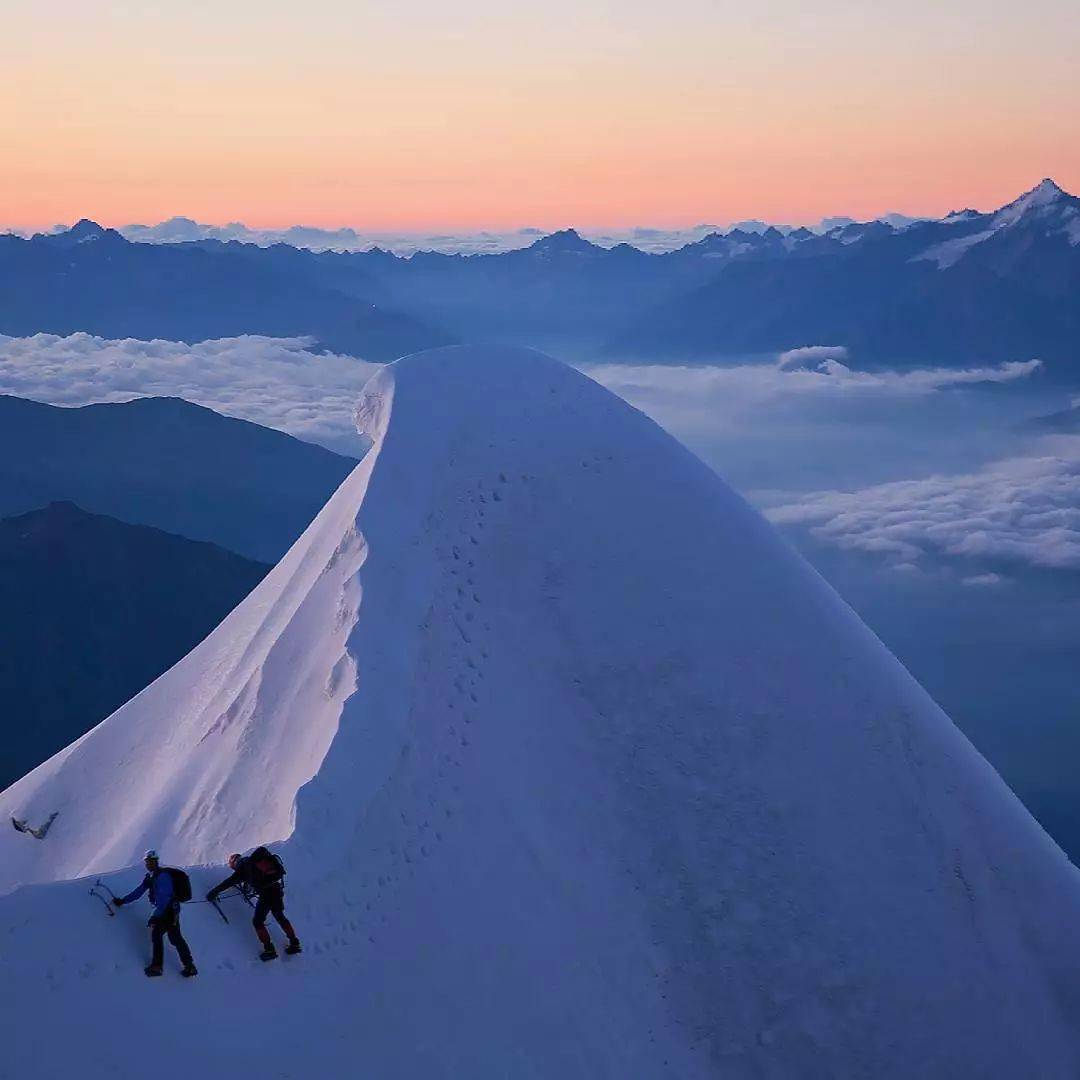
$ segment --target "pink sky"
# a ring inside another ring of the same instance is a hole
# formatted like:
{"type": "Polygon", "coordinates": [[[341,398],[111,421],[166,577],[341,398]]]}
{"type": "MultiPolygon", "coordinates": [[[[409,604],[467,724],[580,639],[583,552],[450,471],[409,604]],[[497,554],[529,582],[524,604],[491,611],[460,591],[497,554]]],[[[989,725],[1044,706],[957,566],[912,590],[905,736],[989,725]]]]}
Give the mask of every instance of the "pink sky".
{"type": "Polygon", "coordinates": [[[178,213],[215,223],[239,219],[259,228],[296,224],[403,230],[695,224],[751,217],[797,222],[832,214],[939,213],[964,205],[993,208],[1049,174],[1068,190],[1080,191],[1080,25],[1072,0],[1032,0],[1024,5],[959,0],[944,11],[924,0],[868,6],[839,0],[765,0],[753,7],[720,0],[671,0],[670,4],[559,0],[517,6],[482,0],[347,3],[343,0],[134,3],[54,0],[10,13],[0,47],[1,222],[26,228],[90,216],[107,224],[156,221],[178,213]]]}

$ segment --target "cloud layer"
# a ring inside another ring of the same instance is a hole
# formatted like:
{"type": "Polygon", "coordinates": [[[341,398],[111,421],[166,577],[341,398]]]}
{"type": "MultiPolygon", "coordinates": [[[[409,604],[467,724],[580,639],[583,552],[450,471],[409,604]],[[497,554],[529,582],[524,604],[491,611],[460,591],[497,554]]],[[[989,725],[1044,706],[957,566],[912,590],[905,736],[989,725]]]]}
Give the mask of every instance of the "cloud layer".
{"type": "MultiPolygon", "coordinates": [[[[900,566],[918,565],[923,556],[943,556],[969,563],[1014,563],[1043,568],[1080,570],[1080,437],[1055,439],[1053,454],[1006,459],[973,473],[882,484],[851,492],[828,491],[811,494],[766,512],[775,524],[808,526],[818,539],[844,549],[880,554],[900,566]]],[[[999,574],[983,573],[964,578],[966,584],[984,586],[1001,583],[999,574]]]]}
{"type": "Polygon", "coordinates": [[[857,371],[840,362],[847,352],[841,347],[809,346],[780,354],[775,364],[761,363],[727,367],[605,364],[585,367],[589,374],[613,391],[672,425],[687,420],[716,424],[785,400],[804,406],[814,400],[828,405],[879,399],[914,398],[957,386],[1025,380],[1042,366],[1039,360],[1009,362],[991,367],[960,369],[944,368],[903,371],[857,371]]]}
{"type": "Polygon", "coordinates": [[[353,412],[360,390],[376,367],[351,357],[313,352],[307,340],[244,336],[189,345],[170,341],[109,340],[80,333],[64,337],[42,334],[26,338],[0,337],[0,392],[63,406],[122,400],[143,396],[178,396],[231,416],[250,420],[347,453],[360,453],[365,445],[354,427],[353,412]]]}
{"type": "MultiPolygon", "coordinates": [[[[110,340],[80,333],[64,337],[42,333],[25,339],[0,336],[0,392],[66,406],[152,395],[173,395],[340,449],[358,450],[352,415],[355,399],[374,367],[347,356],[314,352],[308,340],[244,336],[189,345],[170,341],[110,340]]],[[[1022,380],[1038,366],[1037,360],[982,369],[859,373],[838,362],[831,351],[815,368],[787,370],[771,363],[725,368],[604,365],[587,369],[592,376],[680,434],[760,417],[764,408],[773,414],[786,402],[802,416],[813,402],[833,411],[837,403],[854,402],[859,410],[868,399],[890,400],[915,398],[960,384],[1022,380]]]]}
{"type": "MultiPolygon", "coordinates": [[[[353,422],[359,392],[375,367],[346,356],[314,352],[307,340],[246,336],[191,345],[168,341],[108,340],[81,333],[65,337],[43,334],[27,338],[0,337],[0,391],[63,406],[152,395],[176,396],[355,455],[365,448],[353,422]]],[[[894,566],[915,566],[929,553],[967,560],[972,585],[994,584],[978,561],[1006,560],[1046,567],[1080,569],[1080,438],[1063,436],[1041,444],[1052,449],[1037,457],[1011,458],[979,471],[784,498],[768,513],[779,524],[808,526],[820,539],[840,547],[884,554],[894,566]]],[[[747,365],[730,368],[688,368],[606,365],[589,369],[591,375],[686,439],[698,431],[747,422],[780,433],[791,416],[801,423],[819,406],[819,431],[844,425],[844,416],[863,417],[870,401],[918,401],[956,385],[1023,380],[1039,365],[1034,361],[981,369],[862,373],[810,348],[799,358],[816,366],[747,365]]],[[[793,460],[786,474],[794,475],[808,439],[819,440],[812,427],[798,427],[788,445],[793,460]]],[[[865,431],[857,427],[855,437],[865,442],[865,431]]]]}
{"type": "Polygon", "coordinates": [[[811,345],[788,350],[780,354],[777,359],[777,366],[783,370],[790,370],[813,369],[829,361],[842,362],[848,358],[848,349],[844,346],[811,345]]]}

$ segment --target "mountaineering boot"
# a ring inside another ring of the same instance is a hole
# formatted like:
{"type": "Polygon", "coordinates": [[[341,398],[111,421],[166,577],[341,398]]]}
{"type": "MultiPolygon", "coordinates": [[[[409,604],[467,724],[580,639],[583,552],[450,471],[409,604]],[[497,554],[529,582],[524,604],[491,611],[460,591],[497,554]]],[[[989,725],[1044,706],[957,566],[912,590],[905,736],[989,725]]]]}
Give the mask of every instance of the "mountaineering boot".
{"type": "Polygon", "coordinates": [[[188,963],[181,969],[181,975],[186,978],[189,978],[198,974],[197,969],[193,963],[188,963]]]}
{"type": "Polygon", "coordinates": [[[150,964],[144,968],[145,975],[149,977],[160,977],[163,973],[162,967],[160,965],[150,964]]]}
{"type": "Polygon", "coordinates": [[[278,954],[275,947],[272,943],[267,945],[259,955],[260,960],[266,962],[278,958],[278,954]]]}
{"type": "Polygon", "coordinates": [[[295,937],[289,940],[284,952],[289,955],[294,955],[300,953],[302,949],[300,942],[295,937]]]}

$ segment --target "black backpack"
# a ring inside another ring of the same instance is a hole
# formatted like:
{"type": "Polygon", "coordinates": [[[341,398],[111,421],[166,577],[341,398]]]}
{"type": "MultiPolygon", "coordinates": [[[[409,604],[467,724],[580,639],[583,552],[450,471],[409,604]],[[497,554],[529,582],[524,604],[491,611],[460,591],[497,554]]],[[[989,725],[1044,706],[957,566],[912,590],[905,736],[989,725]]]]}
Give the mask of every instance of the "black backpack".
{"type": "Polygon", "coordinates": [[[264,845],[255,849],[248,858],[247,862],[251,872],[251,882],[257,889],[280,882],[285,875],[285,869],[280,857],[269,851],[264,845]]]}
{"type": "Polygon", "coordinates": [[[173,889],[173,899],[181,903],[190,901],[192,897],[192,892],[190,879],[186,872],[177,868],[166,867],[161,869],[172,877],[173,889]]]}

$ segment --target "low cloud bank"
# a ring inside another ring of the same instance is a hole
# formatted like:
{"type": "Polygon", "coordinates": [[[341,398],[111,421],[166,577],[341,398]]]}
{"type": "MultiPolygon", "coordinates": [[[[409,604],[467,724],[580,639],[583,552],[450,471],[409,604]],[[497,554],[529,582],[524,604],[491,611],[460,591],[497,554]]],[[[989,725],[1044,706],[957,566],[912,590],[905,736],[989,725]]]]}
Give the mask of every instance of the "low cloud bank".
{"type": "Polygon", "coordinates": [[[226,414],[278,429],[341,452],[359,454],[366,445],[356,431],[353,415],[359,392],[376,367],[344,355],[314,352],[307,339],[281,339],[250,335],[191,344],[170,341],[110,340],[79,333],[68,336],[41,334],[26,338],[0,337],[0,392],[53,404],[72,406],[150,396],[177,396],[226,414]]]}
{"type": "Polygon", "coordinates": [[[942,368],[907,370],[858,371],[841,362],[847,350],[834,346],[811,346],[782,353],[776,364],[750,364],[735,366],[682,366],[603,364],[584,368],[594,379],[648,411],[651,404],[678,405],[719,419],[782,398],[800,399],[815,398],[838,401],[866,396],[885,398],[925,395],[956,386],[984,383],[1004,383],[1027,379],[1043,365],[1040,360],[1014,361],[994,366],[962,369],[942,368]]]}
{"type": "MultiPolygon", "coordinates": [[[[231,415],[276,428],[345,452],[357,453],[364,447],[354,427],[353,409],[360,390],[376,367],[348,356],[314,351],[309,340],[248,335],[189,344],[165,340],[107,339],[78,332],[68,336],[42,334],[21,338],[0,335],[0,392],[60,405],[123,400],[137,396],[178,396],[231,415]]],[[[958,383],[1000,382],[1026,378],[1038,365],[1038,361],[963,371],[945,370],[870,373],[853,371],[831,357],[818,357],[819,368],[790,370],[767,364],[725,368],[604,365],[588,372],[617,393],[657,416],[677,433],[697,423],[722,426],[726,418],[785,397],[801,400],[867,394],[885,397],[930,393],[958,383]]]]}
{"type": "MultiPolygon", "coordinates": [[[[0,392],[68,406],[145,396],[176,396],[354,455],[366,447],[355,428],[354,411],[360,391],[376,367],[347,356],[315,352],[308,340],[244,336],[189,345],[170,341],[109,340],[82,333],[66,337],[42,334],[26,338],[0,337],[0,392]]],[[[840,547],[882,553],[893,566],[915,566],[930,552],[967,561],[971,585],[994,585],[977,561],[1011,560],[1044,567],[1080,569],[1080,436],[1060,436],[1040,442],[1040,455],[999,461],[980,471],[783,498],[768,513],[778,524],[807,526],[822,540],[840,547]]],[[[1038,361],[964,370],[941,369],[901,372],[858,372],[829,355],[814,354],[812,368],[763,364],[726,368],[605,365],[588,369],[591,375],[683,437],[748,417],[756,426],[785,411],[796,418],[808,416],[811,402],[823,402],[829,431],[844,421],[836,402],[854,401],[861,417],[869,400],[916,400],[957,385],[1022,381],[1038,368],[1038,361]]]]}
{"type": "MultiPolygon", "coordinates": [[[[1008,562],[1042,568],[1080,570],[1080,438],[1055,439],[1053,455],[1004,459],[974,473],[881,484],[850,492],[828,491],[811,494],[766,511],[775,524],[807,526],[817,539],[841,548],[879,554],[901,565],[917,565],[923,556],[935,555],[968,562],[1008,562]]],[[[996,573],[983,573],[964,578],[966,584],[985,587],[1001,583],[996,573]]]]}
{"type": "Polygon", "coordinates": [[[782,370],[791,370],[816,369],[827,371],[822,365],[830,361],[842,363],[848,356],[848,349],[844,346],[811,345],[792,349],[781,353],[777,359],[777,366],[782,370]]]}

